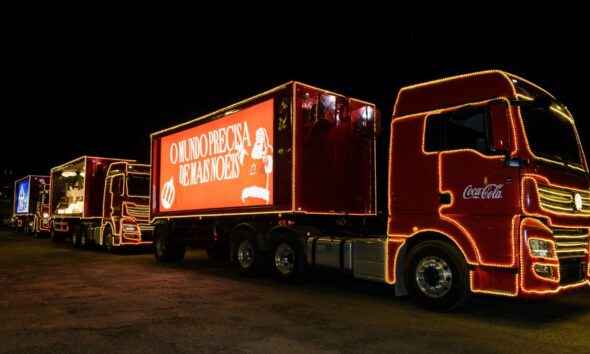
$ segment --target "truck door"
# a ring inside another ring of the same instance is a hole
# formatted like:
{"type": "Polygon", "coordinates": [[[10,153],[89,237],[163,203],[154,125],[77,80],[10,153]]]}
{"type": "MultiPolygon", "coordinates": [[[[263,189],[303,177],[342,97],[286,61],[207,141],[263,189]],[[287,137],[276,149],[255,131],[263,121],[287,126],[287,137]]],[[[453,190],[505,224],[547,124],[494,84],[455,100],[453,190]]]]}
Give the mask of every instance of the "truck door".
{"type": "Polygon", "coordinates": [[[441,205],[439,212],[441,219],[454,224],[465,230],[474,242],[483,264],[511,266],[516,262],[515,233],[512,229],[514,216],[519,214],[519,201],[520,195],[518,167],[507,167],[505,153],[494,149],[499,147],[508,151],[509,127],[505,106],[500,105],[471,106],[454,111],[427,117],[424,143],[426,152],[439,152],[439,188],[441,205]]]}
{"type": "Polygon", "coordinates": [[[121,201],[121,197],[123,182],[123,177],[120,175],[116,175],[107,179],[106,183],[107,193],[105,193],[105,214],[111,219],[114,234],[118,234],[119,230],[118,229],[119,222],[121,215],[121,208],[122,204],[121,201]]]}

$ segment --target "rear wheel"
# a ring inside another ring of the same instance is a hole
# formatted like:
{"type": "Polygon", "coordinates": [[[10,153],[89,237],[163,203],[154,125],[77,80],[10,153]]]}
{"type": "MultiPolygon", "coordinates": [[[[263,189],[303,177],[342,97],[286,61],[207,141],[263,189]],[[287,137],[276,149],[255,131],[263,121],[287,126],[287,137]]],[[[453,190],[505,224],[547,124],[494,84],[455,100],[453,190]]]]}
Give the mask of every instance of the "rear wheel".
{"type": "MultiPolygon", "coordinates": [[[[87,249],[89,246],[88,234],[87,229],[86,227],[82,228],[81,228],[79,232],[78,231],[80,247],[83,249],[87,249]]],[[[73,235],[72,238],[74,237],[73,235]]]]}
{"type": "Polygon", "coordinates": [[[272,245],[271,250],[271,269],[276,280],[283,281],[296,281],[301,280],[306,273],[306,260],[303,254],[301,245],[295,237],[289,236],[278,238],[272,245]]]}
{"type": "Polygon", "coordinates": [[[80,247],[80,235],[77,233],[73,233],[72,236],[71,241],[72,239],[72,246],[76,248],[80,247]]]}
{"type": "Polygon", "coordinates": [[[463,256],[454,246],[442,241],[427,241],[412,248],[407,258],[405,269],[406,286],[413,300],[419,305],[430,309],[442,311],[449,311],[459,307],[466,303],[471,294],[470,290],[467,264],[463,256]]]}
{"type": "Polygon", "coordinates": [[[251,275],[259,274],[262,272],[263,266],[262,254],[259,248],[255,235],[250,232],[241,232],[236,235],[232,245],[232,249],[233,261],[237,268],[242,274],[251,275]]]}
{"type": "Polygon", "coordinates": [[[169,229],[165,226],[158,226],[154,231],[154,236],[153,247],[154,255],[157,260],[161,262],[178,262],[182,260],[185,256],[186,248],[184,245],[177,244],[174,240],[171,234],[169,229]]]}

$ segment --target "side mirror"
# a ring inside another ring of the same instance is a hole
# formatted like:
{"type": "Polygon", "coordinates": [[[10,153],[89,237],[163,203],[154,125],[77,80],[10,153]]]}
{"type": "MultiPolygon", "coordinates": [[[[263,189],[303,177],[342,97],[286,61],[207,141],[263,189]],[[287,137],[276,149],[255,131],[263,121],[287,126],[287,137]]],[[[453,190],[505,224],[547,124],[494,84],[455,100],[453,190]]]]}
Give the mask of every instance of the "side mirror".
{"type": "Polygon", "coordinates": [[[499,152],[506,152],[510,151],[510,137],[511,129],[506,105],[504,104],[493,103],[489,105],[489,119],[492,135],[488,142],[492,151],[499,152]]]}

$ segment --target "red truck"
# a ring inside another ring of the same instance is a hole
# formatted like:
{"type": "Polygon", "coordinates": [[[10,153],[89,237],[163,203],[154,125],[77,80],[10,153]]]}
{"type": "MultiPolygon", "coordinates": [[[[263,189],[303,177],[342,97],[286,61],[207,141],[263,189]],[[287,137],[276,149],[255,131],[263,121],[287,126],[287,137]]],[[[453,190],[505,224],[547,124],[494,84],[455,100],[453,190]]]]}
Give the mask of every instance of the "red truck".
{"type": "Polygon", "coordinates": [[[140,246],[151,245],[153,228],[148,222],[149,212],[148,208],[150,167],[130,160],[84,156],[51,169],[52,183],[50,198],[51,214],[51,240],[55,241],[70,236],[74,247],[89,248],[92,244],[109,251],[115,251],[121,246],[140,246]]]}
{"type": "Polygon", "coordinates": [[[49,210],[48,206],[49,196],[49,188],[50,176],[29,175],[15,182],[13,209],[13,218],[17,231],[22,231],[26,234],[34,234],[36,238],[41,234],[49,231],[49,210]]]}
{"type": "Polygon", "coordinates": [[[389,138],[388,166],[376,156],[380,122],[374,105],[295,82],[289,83],[199,118],[152,134],[151,219],[155,226],[154,253],[159,261],[181,261],[187,245],[206,247],[211,251],[228,250],[233,261],[243,273],[270,271],[280,280],[294,280],[314,268],[334,268],[358,278],[394,285],[396,295],[409,294],[418,304],[435,309],[454,309],[475,293],[527,298],[543,297],[589,286],[590,181],[587,164],[571,113],[552,94],[527,80],[502,71],[492,70],[447,78],[402,88],[396,98],[389,138]],[[377,200],[386,200],[386,213],[378,212],[377,200]],[[386,187],[377,189],[376,179],[387,180],[386,187]]]}

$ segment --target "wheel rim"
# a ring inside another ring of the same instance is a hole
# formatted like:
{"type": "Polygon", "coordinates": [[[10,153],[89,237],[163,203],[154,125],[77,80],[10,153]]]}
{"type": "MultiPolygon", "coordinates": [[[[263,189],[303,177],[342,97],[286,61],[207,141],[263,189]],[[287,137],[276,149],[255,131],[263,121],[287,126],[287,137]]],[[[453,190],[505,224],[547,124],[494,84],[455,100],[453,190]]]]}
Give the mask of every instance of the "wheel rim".
{"type": "Polygon", "coordinates": [[[275,266],[279,273],[283,275],[288,275],[292,273],[294,268],[295,262],[295,255],[293,250],[289,244],[285,243],[281,243],[276,249],[274,259],[275,266]]]}
{"type": "Polygon", "coordinates": [[[416,281],[421,291],[426,295],[433,298],[439,298],[445,296],[451,289],[453,277],[450,267],[444,259],[434,256],[429,256],[421,259],[416,268],[416,281]]]}
{"type": "Polygon", "coordinates": [[[238,261],[240,265],[243,269],[249,269],[253,265],[254,261],[254,248],[252,244],[249,240],[243,240],[239,245],[237,255],[238,261]]]}
{"type": "Polygon", "coordinates": [[[107,233],[105,236],[105,248],[108,250],[112,249],[111,248],[111,237],[110,233],[107,233]]]}

